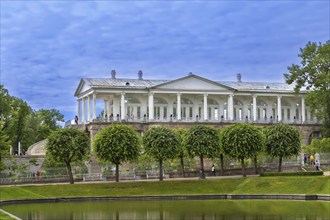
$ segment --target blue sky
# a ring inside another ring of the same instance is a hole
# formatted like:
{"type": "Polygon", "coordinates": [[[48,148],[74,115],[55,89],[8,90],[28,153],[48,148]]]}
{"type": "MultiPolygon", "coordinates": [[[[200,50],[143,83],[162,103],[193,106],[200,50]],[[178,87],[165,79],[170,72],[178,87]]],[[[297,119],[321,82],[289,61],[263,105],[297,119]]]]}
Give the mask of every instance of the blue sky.
{"type": "Polygon", "coordinates": [[[110,77],[111,69],[116,69],[118,78],[137,78],[137,70],[143,70],[145,79],[175,79],[185,76],[190,72],[214,80],[236,81],[236,73],[242,73],[242,81],[284,82],[283,75],[287,70],[287,66],[300,61],[297,56],[300,48],[310,41],[323,43],[330,38],[330,1],[298,1],[156,1],[67,1],[63,0],[45,1],[12,1],[1,0],[1,83],[9,90],[10,94],[26,100],[35,109],[46,109],[55,108],[65,115],[66,120],[73,118],[76,113],[77,103],[73,95],[81,77],[110,77]]]}

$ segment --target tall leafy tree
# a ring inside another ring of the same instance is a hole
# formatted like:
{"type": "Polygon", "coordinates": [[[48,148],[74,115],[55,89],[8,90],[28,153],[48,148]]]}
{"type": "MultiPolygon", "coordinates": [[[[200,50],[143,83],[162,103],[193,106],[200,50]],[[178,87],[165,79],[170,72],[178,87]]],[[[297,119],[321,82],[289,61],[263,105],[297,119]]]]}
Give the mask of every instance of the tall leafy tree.
{"type": "Polygon", "coordinates": [[[63,163],[66,165],[69,175],[69,181],[72,185],[74,182],[71,165],[74,162],[79,162],[86,158],[88,152],[89,140],[86,134],[82,131],[72,128],[63,128],[65,129],[60,129],[53,132],[48,139],[47,149],[46,154],[50,157],[56,162],[63,163]]]}
{"type": "Polygon", "coordinates": [[[49,136],[51,132],[59,128],[57,123],[60,121],[64,121],[64,117],[58,110],[54,109],[48,110],[44,109],[33,111],[28,104],[24,101],[20,99],[10,95],[7,89],[5,89],[3,85],[0,85],[0,119],[3,123],[1,130],[3,132],[10,137],[12,148],[17,152],[18,145],[19,141],[22,145],[22,149],[25,150],[31,145],[41,140],[45,139],[49,136]]]}
{"type": "Polygon", "coordinates": [[[224,175],[224,150],[222,142],[222,137],[223,129],[218,129],[219,135],[219,144],[217,157],[218,155],[220,158],[220,169],[221,175],[224,175]]]}
{"type": "Polygon", "coordinates": [[[314,153],[325,152],[330,152],[330,138],[321,138],[323,139],[314,138],[309,146],[305,149],[307,153],[316,154],[314,153]]]}
{"type": "Polygon", "coordinates": [[[284,74],[287,83],[290,84],[295,83],[295,90],[296,92],[300,91],[303,86],[309,91],[306,95],[306,102],[310,107],[312,112],[318,119],[323,120],[323,136],[330,137],[330,41],[325,42],[327,43],[321,44],[323,43],[308,42],[305,47],[300,49],[300,54],[298,55],[301,59],[300,65],[292,64],[292,66],[288,67],[289,73],[284,74]]]}
{"type": "Polygon", "coordinates": [[[279,164],[278,171],[281,172],[282,170],[282,162],[283,158],[289,158],[298,155],[300,151],[301,145],[301,139],[300,134],[298,130],[292,126],[285,124],[274,124],[264,129],[266,140],[265,145],[266,143],[266,151],[270,156],[279,158],[279,164]]]}
{"type": "Polygon", "coordinates": [[[143,137],[143,143],[146,153],[156,159],[159,163],[159,180],[162,181],[163,179],[163,162],[168,159],[171,159],[176,158],[180,150],[180,142],[179,142],[177,134],[172,130],[168,128],[162,127],[153,127],[147,131],[143,137]]]}
{"type": "Polygon", "coordinates": [[[182,128],[178,128],[180,129],[174,129],[174,132],[177,134],[180,145],[179,143],[179,152],[178,156],[180,160],[181,168],[182,172],[182,176],[185,177],[184,160],[185,156],[186,158],[187,153],[185,145],[185,138],[187,130],[182,128]]]}
{"type": "Polygon", "coordinates": [[[3,161],[2,160],[4,155],[9,155],[9,151],[10,147],[11,146],[9,137],[2,131],[3,125],[3,123],[0,119],[0,172],[6,168],[6,167],[3,161]]]}
{"type": "Polygon", "coordinates": [[[131,126],[118,124],[114,124],[100,131],[95,137],[93,145],[93,150],[99,160],[106,162],[110,162],[116,165],[116,182],[119,182],[119,165],[124,162],[136,160],[139,156],[141,143],[140,137],[138,134],[131,126]]]}
{"type": "Polygon", "coordinates": [[[246,177],[245,163],[245,159],[254,157],[257,153],[261,151],[264,144],[264,138],[262,133],[260,129],[259,129],[253,125],[247,124],[235,124],[231,126],[224,129],[222,136],[222,143],[224,150],[224,152],[232,157],[237,159],[241,161],[243,177],[246,177]]]}
{"type": "Polygon", "coordinates": [[[3,125],[1,129],[3,130],[7,127],[9,122],[12,117],[11,115],[12,113],[12,106],[13,97],[10,96],[8,90],[4,88],[4,86],[0,84],[0,119],[3,123],[3,125]]]}
{"type": "Polygon", "coordinates": [[[54,109],[40,109],[42,110],[33,111],[27,118],[27,120],[22,140],[23,144],[27,147],[39,141],[46,139],[51,133],[51,132],[56,130],[60,128],[60,127],[57,122],[63,122],[64,120],[64,116],[58,110],[54,109]]]}
{"type": "Polygon", "coordinates": [[[18,146],[21,141],[22,143],[22,140],[24,136],[25,129],[27,125],[27,119],[28,115],[30,115],[32,110],[31,109],[26,102],[20,99],[15,98],[13,102],[13,107],[14,111],[12,117],[13,115],[13,117],[9,124],[9,134],[12,139],[13,147],[14,149],[18,150],[18,146]]]}
{"type": "Polygon", "coordinates": [[[218,131],[214,128],[202,125],[198,125],[191,127],[188,131],[186,137],[186,147],[189,155],[192,156],[198,156],[200,160],[200,164],[202,173],[201,177],[205,177],[204,172],[204,157],[212,158],[218,153],[219,143],[219,135],[218,131]]]}

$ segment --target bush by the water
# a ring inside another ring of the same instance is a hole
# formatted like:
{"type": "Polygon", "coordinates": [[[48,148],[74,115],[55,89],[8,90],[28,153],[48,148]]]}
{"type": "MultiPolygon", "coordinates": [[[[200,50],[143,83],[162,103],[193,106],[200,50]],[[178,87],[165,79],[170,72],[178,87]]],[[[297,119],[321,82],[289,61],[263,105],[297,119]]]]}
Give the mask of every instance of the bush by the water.
{"type": "Polygon", "coordinates": [[[323,172],[321,171],[313,171],[309,172],[266,172],[259,175],[263,177],[278,176],[322,176],[323,174],[323,172]]]}

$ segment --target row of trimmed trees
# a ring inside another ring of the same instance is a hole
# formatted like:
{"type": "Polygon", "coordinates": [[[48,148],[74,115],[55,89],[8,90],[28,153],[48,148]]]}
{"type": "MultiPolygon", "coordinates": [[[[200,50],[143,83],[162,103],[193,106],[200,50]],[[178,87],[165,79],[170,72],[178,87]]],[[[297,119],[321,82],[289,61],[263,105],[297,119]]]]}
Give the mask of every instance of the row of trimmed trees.
{"type": "MultiPolygon", "coordinates": [[[[190,157],[198,157],[200,160],[201,171],[204,172],[204,158],[220,158],[221,168],[221,172],[223,175],[223,160],[225,156],[239,160],[242,165],[242,172],[244,177],[246,176],[245,167],[245,160],[252,159],[257,170],[257,155],[261,152],[265,152],[272,157],[279,157],[279,172],[281,171],[282,161],[284,157],[288,158],[298,154],[300,150],[300,134],[298,130],[291,126],[282,124],[278,124],[263,128],[248,124],[237,124],[221,129],[200,125],[194,126],[189,129],[171,129],[163,127],[154,127],[150,129],[141,137],[131,126],[119,124],[113,124],[99,132],[95,137],[93,144],[93,152],[100,161],[113,163],[116,167],[116,181],[119,182],[119,165],[126,162],[136,161],[141,152],[145,153],[155,159],[159,164],[159,180],[163,181],[163,162],[169,159],[180,158],[183,174],[184,176],[184,159],[187,153],[190,157]]],[[[68,170],[70,177],[70,183],[73,183],[73,176],[71,170],[71,163],[82,160],[88,155],[88,139],[85,133],[74,129],[66,128],[55,132],[50,136],[47,148],[47,155],[56,161],[64,163],[68,170]]]]}

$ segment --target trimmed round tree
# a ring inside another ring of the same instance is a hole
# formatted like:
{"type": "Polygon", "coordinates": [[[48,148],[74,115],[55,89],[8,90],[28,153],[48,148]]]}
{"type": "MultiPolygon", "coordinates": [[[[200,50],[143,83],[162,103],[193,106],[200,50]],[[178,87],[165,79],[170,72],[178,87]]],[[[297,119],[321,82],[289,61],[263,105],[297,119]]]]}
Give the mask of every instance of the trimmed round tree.
{"type": "Polygon", "coordinates": [[[224,175],[224,150],[222,144],[222,137],[223,129],[218,129],[219,135],[219,142],[218,153],[219,154],[215,155],[220,157],[220,166],[221,176],[224,175]]]}
{"type": "Polygon", "coordinates": [[[185,158],[187,154],[185,144],[185,137],[187,130],[185,129],[180,128],[178,129],[173,129],[174,131],[178,136],[179,143],[180,143],[179,147],[179,151],[178,158],[179,156],[182,172],[182,176],[185,177],[184,162],[184,158],[185,158]]]}
{"type": "Polygon", "coordinates": [[[244,161],[246,158],[250,158],[255,157],[256,154],[261,151],[264,144],[264,138],[262,133],[260,129],[259,129],[253,125],[247,124],[235,124],[229,127],[225,128],[222,134],[222,138],[221,140],[224,152],[233,158],[237,159],[241,161],[243,177],[246,177],[246,173],[244,161]]]}
{"type": "Polygon", "coordinates": [[[163,162],[168,159],[171,159],[176,158],[179,152],[179,148],[180,144],[176,133],[172,130],[168,128],[162,127],[155,127],[150,129],[144,134],[143,139],[143,143],[145,150],[146,153],[157,160],[159,163],[159,180],[162,181],[163,179],[163,162]]]}
{"type": "Polygon", "coordinates": [[[141,142],[140,137],[138,134],[131,126],[119,124],[114,124],[101,130],[95,137],[93,144],[93,151],[96,155],[99,160],[112,163],[116,165],[116,182],[119,182],[119,165],[124,162],[134,161],[138,158],[140,151],[141,142]]]}
{"type": "Polygon", "coordinates": [[[298,130],[292,126],[285,124],[276,124],[265,128],[264,131],[266,139],[266,151],[270,156],[279,158],[279,163],[278,172],[282,172],[282,158],[290,158],[299,154],[301,146],[301,139],[300,134],[298,130]]]}
{"type": "Polygon", "coordinates": [[[193,156],[197,156],[200,158],[201,174],[201,178],[205,178],[204,171],[204,160],[203,162],[204,157],[213,158],[216,154],[217,156],[219,145],[219,132],[214,128],[202,125],[196,125],[198,126],[194,126],[189,129],[186,135],[186,142],[185,144],[189,155],[195,157],[193,156]]]}
{"type": "Polygon", "coordinates": [[[89,140],[87,135],[82,131],[72,128],[65,128],[54,131],[50,136],[49,135],[46,154],[56,162],[64,163],[66,165],[69,175],[70,184],[74,183],[72,171],[71,167],[71,163],[75,162],[79,162],[83,160],[87,156],[88,152],[89,140]]]}

